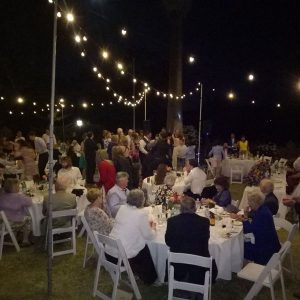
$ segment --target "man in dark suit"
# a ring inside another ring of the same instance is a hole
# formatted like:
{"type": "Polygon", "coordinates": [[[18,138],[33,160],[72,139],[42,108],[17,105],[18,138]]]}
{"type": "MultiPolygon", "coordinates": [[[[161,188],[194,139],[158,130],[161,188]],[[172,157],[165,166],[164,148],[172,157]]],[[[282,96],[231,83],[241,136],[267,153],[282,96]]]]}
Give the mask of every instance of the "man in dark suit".
{"type": "Polygon", "coordinates": [[[262,179],[260,183],[260,188],[261,192],[265,195],[264,205],[268,207],[272,214],[272,215],[276,215],[278,211],[279,207],[279,203],[277,198],[273,192],[274,190],[274,185],[272,181],[268,179],[262,179]]]}
{"type": "Polygon", "coordinates": [[[86,162],[86,183],[91,184],[95,183],[94,182],[94,179],[93,179],[96,167],[96,156],[97,146],[94,140],[94,136],[92,132],[88,132],[87,137],[87,138],[84,143],[84,151],[86,162]]]}
{"type": "Polygon", "coordinates": [[[229,154],[233,154],[237,153],[237,141],[234,133],[231,133],[230,138],[228,142],[228,150],[229,154]]]}
{"type": "MultiPolygon", "coordinates": [[[[171,252],[191,254],[206,257],[210,257],[208,245],[210,234],[210,227],[209,220],[196,214],[196,209],[195,200],[190,197],[185,197],[181,203],[181,214],[172,218],[168,219],[165,237],[166,244],[170,247],[171,252]]],[[[174,264],[175,272],[175,279],[182,280],[194,283],[203,284],[205,273],[205,269],[199,267],[180,264],[174,264]]],[[[213,279],[217,275],[213,274],[213,279]]]]}

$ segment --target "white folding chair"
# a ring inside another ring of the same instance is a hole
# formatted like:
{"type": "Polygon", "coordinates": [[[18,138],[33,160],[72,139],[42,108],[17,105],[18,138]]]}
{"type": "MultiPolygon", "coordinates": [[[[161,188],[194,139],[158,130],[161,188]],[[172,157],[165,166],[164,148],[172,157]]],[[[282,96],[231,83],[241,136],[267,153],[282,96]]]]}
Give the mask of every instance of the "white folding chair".
{"type": "Polygon", "coordinates": [[[231,185],[233,183],[238,183],[242,184],[243,182],[243,175],[244,177],[243,171],[243,167],[241,166],[235,165],[237,166],[233,166],[230,171],[230,181],[231,185]],[[237,175],[239,179],[235,179],[236,177],[237,175]]]}
{"type": "Polygon", "coordinates": [[[269,163],[271,166],[272,158],[273,157],[268,156],[264,156],[264,161],[269,163]]]}
{"type": "Polygon", "coordinates": [[[282,246],[279,252],[274,254],[266,266],[261,265],[254,263],[249,263],[236,275],[240,278],[250,281],[254,282],[254,284],[244,299],[246,300],[250,300],[257,296],[257,295],[263,286],[268,287],[270,290],[272,300],[275,300],[274,285],[279,278],[280,280],[282,289],[283,299],[286,300],[286,297],[284,281],[281,263],[285,259],[287,252],[290,250],[291,244],[288,240],[282,246]]]}
{"type": "Polygon", "coordinates": [[[0,211],[0,235],[1,233],[0,240],[0,261],[2,257],[3,248],[4,244],[9,245],[14,245],[16,249],[17,252],[21,251],[15,236],[13,232],[5,214],[4,211],[0,211]],[[12,243],[4,243],[4,238],[8,233],[12,241],[12,243]]]}
{"type": "Polygon", "coordinates": [[[280,159],[278,163],[279,166],[282,167],[280,166],[285,167],[288,161],[287,159],[281,158],[280,159]]]}
{"type": "Polygon", "coordinates": [[[209,159],[205,159],[205,161],[207,165],[207,178],[209,174],[209,172],[210,172],[214,180],[215,177],[213,169],[211,163],[209,159]]]}
{"type": "MultiPolygon", "coordinates": [[[[288,241],[292,243],[296,235],[297,231],[297,224],[293,224],[286,220],[275,216],[273,217],[274,223],[276,228],[281,228],[285,230],[288,234],[286,241],[288,241]]],[[[294,268],[293,259],[291,249],[287,252],[290,260],[290,269],[283,267],[284,270],[295,275],[294,268]]]]}
{"type": "Polygon", "coordinates": [[[231,202],[231,206],[232,205],[238,208],[239,204],[239,200],[233,200],[232,198],[231,202]]]}
{"type": "Polygon", "coordinates": [[[94,252],[96,241],[92,231],[84,215],[82,215],[81,218],[82,224],[83,222],[83,227],[87,233],[85,249],[83,265],[83,269],[84,267],[85,269],[86,263],[92,256],[94,252]],[[89,245],[93,245],[92,252],[92,254],[88,257],[87,258],[88,249],[89,245]]]}
{"type": "MultiPolygon", "coordinates": [[[[71,220],[71,226],[54,228],[52,229],[52,233],[51,237],[52,241],[52,247],[51,251],[52,253],[52,257],[67,254],[73,253],[73,255],[76,255],[76,223],[77,209],[68,209],[70,210],[54,211],[52,213],[52,219],[55,219],[65,217],[69,217],[71,220]],[[54,252],[54,244],[58,244],[66,242],[71,242],[72,246],[72,248],[70,249],[59,251],[54,252]],[[62,234],[66,234],[64,233],[71,233],[71,237],[70,238],[66,238],[60,239],[54,241],[54,235],[62,234]]],[[[47,247],[48,235],[48,227],[47,230],[45,245],[45,249],[47,247]]]]}
{"type": "Polygon", "coordinates": [[[98,254],[98,260],[94,283],[93,292],[93,297],[97,296],[105,300],[115,300],[117,296],[117,292],[118,286],[120,281],[124,283],[132,289],[135,295],[136,299],[142,299],[135,279],[124,249],[120,240],[116,240],[107,236],[102,235],[95,231],[93,231],[96,242],[96,250],[98,254]],[[101,292],[98,288],[98,284],[100,275],[101,267],[104,267],[109,273],[114,283],[113,290],[111,298],[101,292]],[[106,258],[105,254],[106,250],[105,251],[106,246],[107,246],[115,250],[118,255],[118,260],[117,264],[112,263],[106,258]],[[129,279],[129,283],[121,279],[121,273],[123,273],[126,272],[129,279]]]}
{"type": "Polygon", "coordinates": [[[168,258],[169,280],[168,284],[169,286],[168,296],[168,300],[182,300],[183,298],[173,297],[173,291],[177,289],[180,290],[188,291],[196,293],[199,293],[203,295],[203,300],[211,299],[212,272],[212,257],[205,257],[194,255],[181,253],[177,253],[169,252],[168,258]],[[191,265],[205,268],[209,269],[205,273],[205,277],[203,285],[191,283],[180,281],[175,280],[174,275],[174,268],[173,263],[191,265]]]}

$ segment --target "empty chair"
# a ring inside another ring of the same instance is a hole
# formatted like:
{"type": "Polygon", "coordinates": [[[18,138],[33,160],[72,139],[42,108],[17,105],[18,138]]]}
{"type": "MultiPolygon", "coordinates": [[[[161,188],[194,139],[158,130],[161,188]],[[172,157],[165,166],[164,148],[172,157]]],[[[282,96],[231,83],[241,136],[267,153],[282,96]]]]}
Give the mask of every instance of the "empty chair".
{"type": "Polygon", "coordinates": [[[13,245],[14,245],[18,253],[20,250],[20,248],[17,241],[15,236],[8,221],[4,212],[5,211],[0,211],[0,261],[2,257],[3,248],[4,244],[6,244],[11,245],[11,243],[4,243],[4,238],[8,233],[12,241],[12,244],[13,245]]]}
{"type": "Polygon", "coordinates": [[[243,175],[244,177],[243,167],[241,166],[235,165],[237,166],[233,166],[230,171],[230,183],[238,183],[242,184],[243,182],[243,175]],[[239,179],[236,179],[237,178],[239,179]]]}
{"type": "Polygon", "coordinates": [[[291,243],[287,240],[282,246],[279,252],[274,254],[273,255],[266,266],[253,263],[249,263],[236,275],[240,278],[250,281],[254,282],[254,284],[244,299],[246,300],[250,300],[257,296],[257,295],[263,286],[268,287],[270,290],[272,300],[275,300],[274,288],[274,284],[280,279],[282,289],[283,299],[286,300],[286,297],[284,281],[281,263],[285,259],[286,255],[290,249],[291,243]]]}
{"type": "Polygon", "coordinates": [[[288,160],[284,158],[280,158],[279,162],[278,163],[279,167],[285,167],[288,161],[288,160]]]}
{"type": "Polygon", "coordinates": [[[107,236],[102,235],[95,231],[93,232],[95,239],[95,248],[98,254],[98,260],[96,272],[94,281],[93,294],[94,298],[96,295],[102,299],[109,300],[107,299],[115,300],[117,296],[117,291],[120,281],[131,287],[134,292],[136,299],[142,299],[135,279],[124,249],[120,240],[116,240],[107,236]],[[104,267],[109,273],[114,283],[112,295],[110,298],[98,289],[98,284],[100,276],[101,267],[104,267]],[[118,254],[118,258],[117,265],[107,260],[105,253],[105,247],[107,246],[114,249],[118,254]],[[121,279],[121,273],[123,273],[126,272],[129,279],[129,283],[121,279]]]}
{"type": "Polygon", "coordinates": [[[209,159],[205,159],[205,161],[207,165],[207,178],[210,172],[212,176],[214,178],[215,178],[214,171],[212,167],[211,163],[209,159]]]}
{"type": "MultiPolygon", "coordinates": [[[[53,211],[52,214],[52,218],[55,219],[65,217],[69,217],[71,222],[71,225],[67,227],[63,227],[55,228],[52,229],[52,234],[50,238],[52,239],[52,247],[51,251],[52,253],[52,257],[67,254],[73,253],[74,256],[76,253],[76,221],[77,209],[68,209],[70,210],[57,211],[53,211]],[[71,242],[72,246],[72,248],[70,249],[54,252],[54,244],[64,243],[65,242],[71,242]],[[54,241],[53,239],[54,235],[65,234],[67,233],[71,233],[71,237],[67,238],[58,239],[54,241]]],[[[47,233],[46,238],[46,247],[47,245],[47,239],[49,238],[47,233]]]]}
{"type": "Polygon", "coordinates": [[[203,300],[207,300],[211,298],[212,271],[212,257],[204,257],[195,255],[180,253],[169,252],[168,260],[169,272],[169,283],[168,300],[177,299],[175,300],[185,299],[183,298],[173,297],[173,293],[175,289],[181,290],[188,291],[196,293],[199,293],[203,295],[203,300]],[[174,273],[175,269],[174,268],[173,263],[191,265],[208,269],[205,273],[204,284],[199,284],[191,283],[183,281],[177,281],[174,277],[174,273]]]}
{"type": "Polygon", "coordinates": [[[268,156],[264,156],[264,161],[269,163],[270,165],[272,161],[272,157],[268,156]]]}
{"type": "MultiPolygon", "coordinates": [[[[286,241],[288,241],[292,243],[294,239],[297,232],[297,224],[293,224],[288,221],[284,219],[273,216],[274,223],[276,228],[281,228],[285,230],[288,234],[286,241]]],[[[287,253],[290,259],[290,269],[283,267],[283,269],[293,274],[295,274],[294,271],[293,259],[292,257],[291,248],[287,253]]]]}

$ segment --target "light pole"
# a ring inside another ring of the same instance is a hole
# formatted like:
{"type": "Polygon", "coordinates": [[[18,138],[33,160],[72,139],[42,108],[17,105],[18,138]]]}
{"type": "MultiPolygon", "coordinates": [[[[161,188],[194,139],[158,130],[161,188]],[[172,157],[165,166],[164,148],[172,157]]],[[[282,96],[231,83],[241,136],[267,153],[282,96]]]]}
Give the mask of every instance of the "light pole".
{"type": "Polygon", "coordinates": [[[64,112],[65,102],[63,98],[62,97],[59,101],[60,106],[61,106],[62,117],[62,121],[63,137],[63,142],[65,142],[65,131],[64,116],[64,112]]]}
{"type": "Polygon", "coordinates": [[[203,85],[200,81],[200,99],[199,112],[199,116],[198,133],[198,155],[197,162],[198,160],[198,165],[200,165],[200,155],[201,143],[201,139],[202,121],[202,113],[203,95],[203,85]]]}
{"type": "Polygon", "coordinates": [[[53,190],[53,152],[54,118],[54,112],[55,90],[56,66],[56,54],[57,32],[57,11],[58,3],[57,5],[58,0],[54,1],[53,32],[53,40],[52,63],[52,76],[51,89],[50,112],[50,125],[49,132],[50,130],[49,147],[49,191],[47,205],[47,216],[48,218],[47,223],[48,229],[47,233],[48,237],[47,241],[48,253],[47,265],[48,283],[48,295],[52,296],[52,242],[53,244],[52,237],[52,212],[53,190]]]}
{"type": "Polygon", "coordinates": [[[147,90],[145,87],[144,96],[144,119],[146,122],[147,118],[147,90]]]}
{"type": "MultiPolygon", "coordinates": [[[[135,103],[135,86],[136,82],[135,77],[135,59],[134,57],[132,62],[133,72],[133,99],[134,105],[135,103]]],[[[133,129],[135,132],[136,124],[136,114],[135,105],[133,107],[133,129]]]]}

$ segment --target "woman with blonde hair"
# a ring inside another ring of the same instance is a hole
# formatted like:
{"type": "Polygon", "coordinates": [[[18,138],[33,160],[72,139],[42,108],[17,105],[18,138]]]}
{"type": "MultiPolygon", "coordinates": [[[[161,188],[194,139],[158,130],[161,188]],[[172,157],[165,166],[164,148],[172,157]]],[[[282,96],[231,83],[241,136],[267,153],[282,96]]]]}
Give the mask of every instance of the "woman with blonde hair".
{"type": "Polygon", "coordinates": [[[88,192],[86,196],[88,200],[91,204],[87,206],[85,210],[84,215],[92,231],[96,231],[104,235],[109,235],[112,229],[114,224],[114,220],[110,216],[109,210],[108,210],[105,198],[103,195],[103,191],[95,188],[91,188],[88,192]]]}

